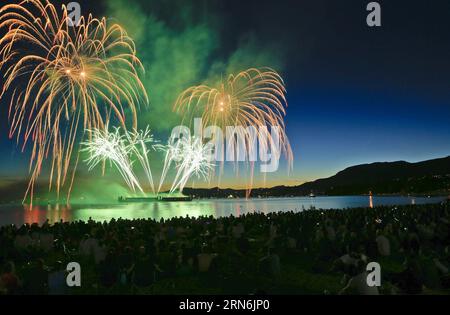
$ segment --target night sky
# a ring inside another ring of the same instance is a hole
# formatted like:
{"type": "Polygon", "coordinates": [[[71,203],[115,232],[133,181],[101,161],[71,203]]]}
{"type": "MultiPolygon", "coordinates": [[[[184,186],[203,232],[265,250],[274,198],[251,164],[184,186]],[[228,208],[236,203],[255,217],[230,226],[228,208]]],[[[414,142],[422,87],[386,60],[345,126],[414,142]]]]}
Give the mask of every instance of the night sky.
{"type": "MultiPolygon", "coordinates": [[[[407,0],[379,1],[382,8],[382,28],[369,28],[366,24],[366,6],[369,1],[353,0],[339,1],[327,0],[289,1],[247,0],[165,1],[140,1],[144,10],[175,30],[202,24],[214,29],[217,43],[205,60],[206,65],[199,75],[210,72],[209,66],[217,60],[224,60],[246,41],[254,41],[256,47],[269,50],[276,58],[274,67],[283,75],[288,91],[287,131],[294,151],[294,173],[288,177],[284,169],[273,175],[267,185],[283,184],[292,185],[317,178],[330,176],[348,166],[369,162],[404,160],[412,162],[450,155],[450,2],[446,0],[420,1],[407,0]]],[[[7,103],[2,101],[0,131],[0,174],[1,178],[20,178],[27,175],[26,167],[28,156],[21,154],[14,141],[8,139],[7,103]]],[[[108,14],[109,10],[105,1],[80,1],[83,13],[90,11],[101,15],[108,14]]],[[[128,0],[128,6],[138,5],[139,1],[128,0]]]]}

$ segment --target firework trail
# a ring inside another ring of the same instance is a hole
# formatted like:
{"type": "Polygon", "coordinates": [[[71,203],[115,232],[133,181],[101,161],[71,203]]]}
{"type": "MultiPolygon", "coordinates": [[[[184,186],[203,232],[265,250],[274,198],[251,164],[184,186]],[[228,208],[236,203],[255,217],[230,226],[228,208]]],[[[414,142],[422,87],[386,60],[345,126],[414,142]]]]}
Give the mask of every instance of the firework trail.
{"type": "Polygon", "coordinates": [[[133,171],[132,162],[129,157],[130,151],[130,147],[127,136],[121,134],[119,127],[116,127],[112,133],[107,130],[99,129],[87,130],[91,138],[87,141],[81,143],[82,147],[81,152],[88,152],[88,157],[85,161],[88,166],[90,171],[100,164],[104,165],[108,162],[116,167],[119,172],[131,190],[135,192],[137,188],[140,192],[144,192],[136,176],[133,171]]]}
{"type": "MultiPolygon", "coordinates": [[[[1,70],[4,77],[0,99],[9,97],[10,138],[15,137],[22,143],[22,151],[31,141],[30,180],[24,199],[30,194],[32,200],[35,181],[41,173],[43,163],[50,155],[51,165],[49,183],[49,190],[54,183],[59,196],[60,188],[65,185],[77,137],[86,129],[105,129],[106,122],[105,115],[115,119],[125,128],[125,109],[131,111],[131,120],[134,130],[136,126],[136,111],[140,101],[148,102],[147,95],[138,75],[138,69],[143,67],[136,55],[134,43],[120,26],[107,24],[106,19],[96,19],[91,15],[81,18],[76,27],[71,24],[65,4],[58,10],[50,2],[42,0],[28,0],[12,4],[6,4],[0,10],[0,29],[6,33],[0,40],[1,70]]],[[[77,156],[69,186],[69,197],[78,160],[77,156]]]]}
{"type": "MultiPolygon", "coordinates": [[[[290,144],[285,131],[284,117],[286,113],[287,102],[285,97],[286,91],[283,80],[279,74],[270,68],[256,69],[252,68],[234,75],[230,75],[227,80],[214,87],[203,85],[190,87],[179,96],[174,106],[174,110],[182,114],[183,118],[191,123],[197,114],[201,115],[204,129],[208,126],[217,126],[224,130],[228,126],[242,126],[243,128],[237,129],[237,136],[245,140],[245,149],[248,153],[254,146],[254,142],[258,140],[262,150],[266,150],[270,147],[274,148],[273,143],[278,142],[281,152],[272,152],[279,157],[283,152],[287,159],[289,170],[292,166],[293,156],[290,144]],[[247,127],[254,127],[258,130],[277,127],[279,139],[274,139],[270,133],[258,131],[255,138],[247,133],[247,127]]],[[[250,162],[251,170],[251,182],[247,190],[247,197],[250,193],[253,179],[253,172],[254,162],[250,162]]],[[[239,154],[237,145],[234,151],[239,154]]]]}
{"type": "Polygon", "coordinates": [[[165,150],[166,154],[164,166],[158,191],[159,192],[169,169],[174,162],[175,164],[176,174],[171,187],[169,193],[174,193],[177,189],[181,193],[189,179],[194,175],[198,178],[202,178],[206,179],[214,167],[214,164],[210,162],[211,158],[212,147],[209,145],[204,145],[200,139],[195,137],[183,137],[174,143],[173,138],[169,139],[169,143],[164,150],[165,150]]]}
{"type": "Polygon", "coordinates": [[[113,132],[109,132],[107,127],[105,130],[99,129],[88,130],[89,138],[87,141],[81,143],[82,147],[81,152],[85,152],[89,155],[85,161],[88,165],[90,171],[100,164],[104,166],[108,162],[116,167],[130,189],[135,192],[137,188],[140,192],[144,192],[141,184],[133,169],[135,162],[132,158],[137,158],[145,173],[154,194],[155,191],[148,153],[150,152],[149,146],[154,151],[161,146],[156,143],[148,126],[145,130],[130,132],[126,131],[122,132],[120,127],[115,127],[113,132]]]}
{"type": "Polygon", "coordinates": [[[161,146],[156,144],[148,126],[147,126],[145,130],[140,131],[128,132],[125,133],[128,143],[128,151],[135,156],[136,156],[142,167],[145,173],[153,193],[155,194],[155,187],[152,173],[150,165],[150,160],[148,154],[150,151],[147,144],[151,144],[151,148],[155,150],[161,146]]]}

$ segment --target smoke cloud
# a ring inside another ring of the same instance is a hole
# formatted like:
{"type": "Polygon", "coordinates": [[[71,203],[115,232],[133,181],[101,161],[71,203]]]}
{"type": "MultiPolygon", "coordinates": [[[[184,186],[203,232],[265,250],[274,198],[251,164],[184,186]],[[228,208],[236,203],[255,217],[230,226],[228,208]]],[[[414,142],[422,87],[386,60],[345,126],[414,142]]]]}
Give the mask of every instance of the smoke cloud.
{"type": "Polygon", "coordinates": [[[149,95],[150,103],[147,108],[142,108],[139,117],[139,127],[149,126],[156,132],[166,133],[173,127],[180,123],[181,118],[171,111],[178,94],[190,86],[205,83],[213,84],[226,78],[228,74],[254,67],[270,66],[280,72],[282,67],[282,49],[278,47],[271,47],[270,43],[261,43],[255,34],[234,35],[227,32],[226,25],[231,21],[223,21],[212,1],[178,1],[156,0],[150,1],[128,0],[107,0],[106,16],[124,27],[136,43],[138,56],[143,63],[146,71],[143,81],[149,95]]]}

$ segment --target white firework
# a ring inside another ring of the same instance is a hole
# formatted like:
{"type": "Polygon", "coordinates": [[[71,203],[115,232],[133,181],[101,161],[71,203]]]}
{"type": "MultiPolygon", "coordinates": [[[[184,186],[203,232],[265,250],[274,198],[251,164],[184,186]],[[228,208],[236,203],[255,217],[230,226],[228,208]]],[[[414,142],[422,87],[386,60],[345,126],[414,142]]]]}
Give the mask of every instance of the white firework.
{"type": "Polygon", "coordinates": [[[173,193],[177,190],[182,191],[189,179],[193,176],[199,178],[207,179],[216,164],[210,162],[210,158],[212,150],[212,146],[209,144],[203,144],[201,139],[194,137],[186,137],[180,139],[174,143],[171,139],[165,149],[166,155],[164,166],[159,189],[160,189],[163,182],[172,163],[175,163],[176,174],[171,186],[170,193],[173,193]]]}
{"type": "Polygon", "coordinates": [[[103,130],[97,129],[88,130],[91,138],[87,141],[82,143],[82,147],[81,152],[88,152],[88,157],[85,161],[88,165],[90,171],[100,164],[104,165],[108,162],[116,167],[119,172],[131,190],[136,191],[137,188],[140,192],[144,192],[136,176],[133,171],[132,162],[129,157],[130,149],[126,136],[121,134],[120,128],[114,128],[113,132],[108,131],[107,129],[103,130]]]}

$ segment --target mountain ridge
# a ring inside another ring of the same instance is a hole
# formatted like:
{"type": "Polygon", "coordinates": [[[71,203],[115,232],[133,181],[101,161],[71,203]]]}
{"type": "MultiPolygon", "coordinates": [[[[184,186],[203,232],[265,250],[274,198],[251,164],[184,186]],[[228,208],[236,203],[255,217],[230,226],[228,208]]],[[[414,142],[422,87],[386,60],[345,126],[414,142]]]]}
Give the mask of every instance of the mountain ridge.
{"type": "MultiPolygon", "coordinates": [[[[312,193],[319,195],[337,195],[366,194],[370,191],[376,194],[445,194],[450,192],[450,156],[412,163],[405,161],[367,163],[348,167],[327,178],[322,178],[295,186],[288,186],[280,185],[269,188],[252,188],[252,197],[261,196],[265,197],[274,196],[303,196],[312,193]]],[[[245,196],[245,189],[220,188],[215,187],[213,188],[185,188],[183,193],[200,197],[227,197],[231,195],[240,197],[245,196]]]]}

